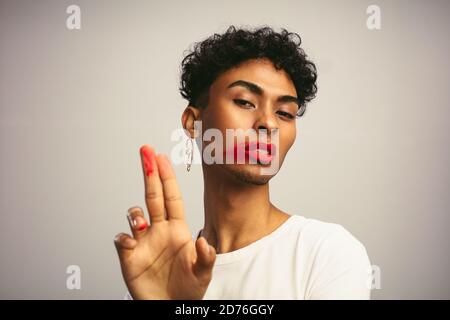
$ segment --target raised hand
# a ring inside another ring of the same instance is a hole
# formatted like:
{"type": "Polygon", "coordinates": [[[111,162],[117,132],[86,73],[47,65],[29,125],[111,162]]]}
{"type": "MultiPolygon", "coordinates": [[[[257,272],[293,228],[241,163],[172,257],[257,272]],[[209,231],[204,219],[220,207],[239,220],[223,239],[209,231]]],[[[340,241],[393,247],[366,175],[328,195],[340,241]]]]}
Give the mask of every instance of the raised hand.
{"type": "Polygon", "coordinates": [[[122,232],[115,237],[115,243],[119,257],[124,280],[133,299],[202,299],[212,277],[212,270],[216,256],[215,248],[208,244],[205,238],[201,237],[194,242],[185,218],[182,198],[173,169],[167,157],[160,154],[156,156],[154,151],[149,145],[143,145],[140,150],[145,186],[145,201],[150,220],[148,224],[143,211],[138,207],[129,208],[128,216],[133,237],[122,232]]]}

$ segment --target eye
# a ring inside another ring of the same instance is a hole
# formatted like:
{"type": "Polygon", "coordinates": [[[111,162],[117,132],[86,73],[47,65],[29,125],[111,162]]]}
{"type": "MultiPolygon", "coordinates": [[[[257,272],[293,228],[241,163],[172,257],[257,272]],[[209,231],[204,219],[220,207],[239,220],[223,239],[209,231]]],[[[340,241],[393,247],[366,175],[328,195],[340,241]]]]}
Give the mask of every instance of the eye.
{"type": "Polygon", "coordinates": [[[240,99],[233,99],[234,102],[238,105],[248,107],[254,107],[254,105],[250,102],[246,100],[240,99]]]}
{"type": "Polygon", "coordinates": [[[295,116],[287,112],[283,111],[278,111],[279,114],[289,119],[294,119],[295,117],[295,116]]]}

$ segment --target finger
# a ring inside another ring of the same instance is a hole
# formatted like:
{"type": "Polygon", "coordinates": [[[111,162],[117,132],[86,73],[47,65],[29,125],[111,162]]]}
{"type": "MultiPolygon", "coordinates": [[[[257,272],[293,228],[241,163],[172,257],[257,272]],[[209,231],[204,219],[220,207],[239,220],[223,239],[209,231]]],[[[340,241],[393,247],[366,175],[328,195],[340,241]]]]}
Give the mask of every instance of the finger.
{"type": "Polygon", "coordinates": [[[211,280],[212,275],[212,271],[216,257],[216,253],[215,248],[209,245],[204,237],[199,237],[196,242],[195,247],[196,245],[197,259],[194,264],[193,269],[195,275],[201,280],[207,282],[211,280]]]}
{"type": "Polygon", "coordinates": [[[133,238],[127,234],[123,233],[118,233],[114,239],[114,243],[119,257],[120,266],[121,266],[122,273],[125,278],[125,273],[131,257],[137,244],[137,240],[133,238]]]}
{"type": "Polygon", "coordinates": [[[171,164],[168,158],[164,154],[159,154],[156,158],[157,163],[160,176],[163,187],[164,202],[167,213],[167,219],[184,219],[184,212],[182,196],[177,183],[175,174],[171,164]]]}
{"type": "Polygon", "coordinates": [[[134,238],[138,239],[143,236],[146,232],[148,228],[148,224],[145,218],[145,216],[143,210],[139,207],[136,206],[129,209],[127,214],[127,218],[134,238]]]}
{"type": "Polygon", "coordinates": [[[163,221],[165,220],[164,207],[163,191],[161,181],[159,175],[159,171],[156,162],[154,150],[148,145],[143,145],[140,149],[141,160],[143,169],[144,176],[145,194],[145,199],[147,208],[150,218],[150,223],[152,224],[163,221]]]}
{"type": "Polygon", "coordinates": [[[132,237],[127,234],[123,233],[120,233],[115,236],[114,241],[115,246],[117,250],[119,257],[121,260],[135,248],[137,244],[137,240],[132,238],[132,237]]]}

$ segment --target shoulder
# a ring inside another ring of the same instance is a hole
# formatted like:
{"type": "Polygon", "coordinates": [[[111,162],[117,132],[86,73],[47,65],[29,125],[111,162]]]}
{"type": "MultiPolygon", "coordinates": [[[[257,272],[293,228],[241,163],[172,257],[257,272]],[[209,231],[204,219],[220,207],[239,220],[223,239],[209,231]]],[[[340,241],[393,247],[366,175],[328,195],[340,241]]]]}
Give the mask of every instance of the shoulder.
{"type": "Polygon", "coordinates": [[[292,224],[293,226],[293,231],[298,234],[299,241],[302,241],[303,246],[307,246],[316,251],[317,254],[337,254],[340,252],[348,252],[366,254],[366,249],[362,242],[358,239],[348,230],[343,225],[300,216],[295,216],[292,224]]]}
{"type": "Polygon", "coordinates": [[[308,288],[306,296],[312,299],[345,299],[349,298],[356,299],[366,299],[370,298],[370,287],[368,284],[370,280],[371,266],[367,251],[363,243],[359,240],[348,230],[343,225],[312,219],[304,218],[303,225],[299,233],[298,242],[299,248],[303,250],[302,258],[306,258],[305,267],[308,271],[308,288]]]}
{"type": "Polygon", "coordinates": [[[325,273],[330,274],[352,270],[365,275],[370,273],[371,263],[365,245],[343,226],[336,223],[327,222],[310,218],[300,217],[296,219],[297,227],[293,227],[296,234],[297,250],[303,253],[299,256],[307,260],[310,268],[311,272],[321,276],[325,273]]]}

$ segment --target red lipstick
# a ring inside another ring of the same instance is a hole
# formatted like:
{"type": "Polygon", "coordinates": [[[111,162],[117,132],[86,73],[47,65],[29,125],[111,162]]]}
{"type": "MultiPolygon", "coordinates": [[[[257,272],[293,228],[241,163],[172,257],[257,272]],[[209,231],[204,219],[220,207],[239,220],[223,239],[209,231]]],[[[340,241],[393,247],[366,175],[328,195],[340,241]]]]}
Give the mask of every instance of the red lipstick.
{"type": "Polygon", "coordinates": [[[244,155],[246,163],[251,158],[260,164],[269,164],[272,160],[276,153],[276,149],[275,145],[271,143],[267,144],[263,142],[253,141],[237,144],[231,149],[226,151],[226,154],[233,154],[234,158],[233,161],[237,161],[238,154],[244,155]]]}
{"type": "Polygon", "coordinates": [[[144,170],[145,171],[145,175],[148,176],[153,173],[154,169],[153,166],[153,162],[154,154],[152,150],[148,148],[147,149],[145,145],[140,148],[141,155],[142,154],[144,170]]]}
{"type": "Polygon", "coordinates": [[[144,224],[138,227],[138,231],[142,231],[146,229],[147,227],[147,223],[144,223],[144,224]]]}

